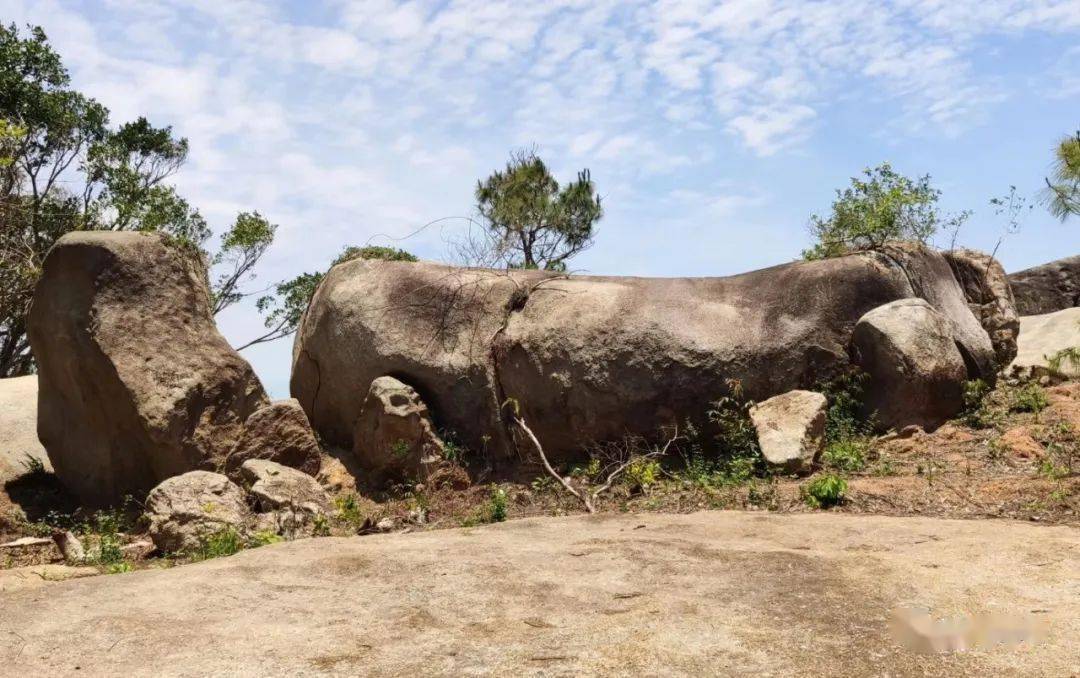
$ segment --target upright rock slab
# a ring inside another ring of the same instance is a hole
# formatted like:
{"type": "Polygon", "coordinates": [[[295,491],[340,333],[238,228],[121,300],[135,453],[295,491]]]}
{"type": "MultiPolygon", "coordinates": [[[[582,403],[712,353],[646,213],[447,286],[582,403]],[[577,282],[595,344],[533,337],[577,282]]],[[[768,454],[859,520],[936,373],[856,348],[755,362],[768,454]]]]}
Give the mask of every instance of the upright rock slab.
{"type": "Polygon", "coordinates": [[[957,249],[942,253],[950,265],[962,289],[972,311],[990,337],[999,369],[1009,365],[1017,355],[1017,337],[1021,326],[1012,289],[1002,266],[996,259],[984,253],[968,249],[957,249]]]}
{"type": "Polygon", "coordinates": [[[913,423],[929,430],[958,413],[963,404],[963,383],[968,376],[965,361],[948,319],[923,299],[903,299],[886,304],[867,313],[857,323],[852,338],[857,363],[870,377],[864,400],[868,413],[874,413],[880,427],[900,429],[913,423]]]}
{"type": "Polygon", "coordinates": [[[749,414],[757,433],[759,445],[763,456],[770,467],[788,473],[809,473],[824,446],[824,442],[827,408],[827,399],[823,394],[804,390],[795,390],[766,400],[752,407],[749,414]]]}
{"type": "Polygon", "coordinates": [[[29,317],[29,335],[39,371],[38,433],[59,479],[87,505],[96,506],[119,503],[125,495],[140,497],[161,481],[194,469],[218,469],[235,445],[247,416],[269,401],[251,367],[229,345],[214,325],[206,273],[198,256],[154,233],[77,232],[62,236],[46,258],[29,317]]]}
{"type": "Polygon", "coordinates": [[[437,464],[443,459],[444,444],[435,431],[426,405],[412,387],[392,377],[384,376],[376,379],[371,383],[360,414],[355,425],[353,455],[362,467],[378,474],[414,478],[423,476],[427,467],[437,464]]]}

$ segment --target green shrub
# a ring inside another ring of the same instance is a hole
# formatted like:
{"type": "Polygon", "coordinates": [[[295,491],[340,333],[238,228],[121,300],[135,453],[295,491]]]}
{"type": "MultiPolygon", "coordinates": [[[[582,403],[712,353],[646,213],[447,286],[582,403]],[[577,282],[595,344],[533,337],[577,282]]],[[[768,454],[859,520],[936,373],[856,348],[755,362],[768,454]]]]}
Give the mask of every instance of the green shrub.
{"type": "Polygon", "coordinates": [[[365,517],[361,512],[357,498],[357,496],[353,493],[337,496],[334,501],[337,509],[337,518],[355,529],[359,529],[365,523],[365,517]]]}
{"type": "Polygon", "coordinates": [[[1069,347],[1058,351],[1051,355],[1045,356],[1048,368],[1053,374],[1063,376],[1074,375],[1080,372],[1080,347],[1069,347]]]}
{"type": "Polygon", "coordinates": [[[988,406],[987,399],[992,390],[991,386],[981,379],[965,381],[963,388],[963,407],[960,418],[963,423],[973,428],[988,428],[996,423],[996,418],[988,406]]]}
{"type": "Polygon", "coordinates": [[[860,437],[843,439],[828,443],[822,455],[822,460],[831,467],[842,471],[855,472],[863,470],[867,463],[867,457],[870,450],[870,439],[860,437]]]}
{"type": "Polygon", "coordinates": [[[253,533],[249,539],[249,545],[252,547],[259,547],[282,542],[285,540],[282,536],[271,530],[261,530],[253,533]]]}
{"type": "Polygon", "coordinates": [[[502,522],[506,520],[508,513],[508,501],[507,496],[504,490],[493,486],[487,506],[486,514],[487,522],[502,522]]]}
{"type": "Polygon", "coordinates": [[[1029,382],[1014,392],[1009,410],[1016,412],[1029,412],[1038,414],[1048,406],[1048,400],[1044,389],[1038,384],[1034,382],[1029,382]]]}
{"type": "Polygon", "coordinates": [[[659,479],[661,472],[661,467],[659,462],[653,459],[640,458],[632,461],[626,468],[624,477],[627,484],[632,489],[637,490],[646,491],[659,479]]]}
{"type": "Polygon", "coordinates": [[[356,259],[391,261],[415,262],[419,259],[405,250],[380,246],[369,246],[361,247],[351,246],[345,248],[341,254],[333,261],[332,266],[356,259]]]}
{"type": "Polygon", "coordinates": [[[191,554],[193,559],[198,561],[233,555],[241,550],[244,545],[241,535],[231,526],[226,526],[216,531],[203,536],[197,549],[191,554]]]}
{"type": "Polygon", "coordinates": [[[803,486],[802,490],[804,501],[813,508],[826,508],[837,505],[843,501],[848,487],[847,481],[841,476],[834,474],[826,474],[815,478],[807,484],[803,486]]]}

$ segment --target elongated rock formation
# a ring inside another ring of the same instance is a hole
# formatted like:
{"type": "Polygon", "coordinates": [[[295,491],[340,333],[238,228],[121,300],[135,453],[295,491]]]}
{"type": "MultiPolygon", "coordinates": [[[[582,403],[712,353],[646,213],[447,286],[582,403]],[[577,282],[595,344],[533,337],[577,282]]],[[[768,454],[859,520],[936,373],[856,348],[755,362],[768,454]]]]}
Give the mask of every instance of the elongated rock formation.
{"type": "Polygon", "coordinates": [[[813,262],[798,262],[723,278],[566,277],[546,272],[463,269],[434,264],[356,260],[333,267],[316,293],[295,339],[291,390],[323,437],[345,447],[353,445],[353,428],[371,381],[388,374],[414,387],[430,408],[437,425],[453,432],[472,449],[497,458],[515,450],[503,415],[513,402],[553,458],[576,457],[584,444],[635,434],[654,436],[661,425],[701,419],[709,403],[728,392],[733,379],[740,382],[746,397],[758,401],[793,389],[809,388],[851,364],[849,349],[853,326],[868,311],[899,298],[922,297],[946,319],[969,376],[993,380],[996,360],[991,340],[974,315],[947,261],[939,253],[914,245],[896,245],[882,251],[813,262]]]}

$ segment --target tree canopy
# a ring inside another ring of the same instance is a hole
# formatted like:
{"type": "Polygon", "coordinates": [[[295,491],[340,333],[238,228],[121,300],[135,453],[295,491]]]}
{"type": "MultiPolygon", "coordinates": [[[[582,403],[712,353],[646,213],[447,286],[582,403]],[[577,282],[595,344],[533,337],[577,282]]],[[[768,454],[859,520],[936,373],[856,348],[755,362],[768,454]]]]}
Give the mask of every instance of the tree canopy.
{"type": "Polygon", "coordinates": [[[1063,137],[1055,148],[1052,176],[1047,178],[1044,196],[1051,213],[1063,221],[1072,216],[1080,216],[1080,129],[1074,134],[1063,137]]]}
{"type": "Polygon", "coordinates": [[[176,137],[170,127],[155,127],[145,118],[111,127],[107,108],[72,88],[67,70],[40,27],[29,27],[23,35],[16,25],[0,26],[0,377],[27,373],[34,368],[25,328],[32,293],[48,250],[63,234],[76,230],[134,230],[163,232],[202,251],[208,264],[233,267],[214,281],[215,313],[244,297],[240,286],[271,242],[275,228],[257,213],[241,213],[222,239],[222,250],[212,257],[202,249],[212,232],[204,217],[166,182],[185,162],[190,148],[186,139],[176,137]]]}
{"type": "Polygon", "coordinates": [[[476,185],[477,209],[484,219],[495,250],[508,267],[565,270],[567,260],[592,245],[595,224],[603,215],[601,201],[587,169],[581,171],[575,181],[561,187],[534,151],[520,151],[513,154],[505,170],[496,172],[476,185]]]}
{"type": "Polygon", "coordinates": [[[968,211],[953,215],[941,214],[938,204],[941,192],[931,186],[929,174],[913,180],[896,172],[888,163],[864,170],[861,177],[852,177],[850,187],[838,190],[829,217],[811,216],[809,230],[816,242],[811,248],[803,251],[803,258],[816,259],[838,256],[849,252],[877,248],[891,240],[906,240],[926,243],[940,230],[955,230],[969,217],[968,211]]]}

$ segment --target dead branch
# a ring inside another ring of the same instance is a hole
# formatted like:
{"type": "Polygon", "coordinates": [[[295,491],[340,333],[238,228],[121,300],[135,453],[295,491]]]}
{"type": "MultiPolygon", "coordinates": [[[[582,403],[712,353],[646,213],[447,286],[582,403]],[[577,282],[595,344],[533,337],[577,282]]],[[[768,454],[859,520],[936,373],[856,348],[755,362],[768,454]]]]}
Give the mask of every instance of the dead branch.
{"type": "Polygon", "coordinates": [[[673,434],[662,447],[653,449],[643,455],[631,454],[629,458],[616,466],[608,475],[603,484],[596,488],[591,490],[585,487],[576,488],[565,478],[555,471],[548,459],[539,440],[520,415],[515,415],[513,419],[530,440],[538,452],[543,466],[549,475],[556,479],[569,493],[581,501],[588,513],[596,513],[596,501],[601,494],[611,488],[620,475],[633,464],[646,459],[659,458],[666,455],[672,444],[680,438],[677,425],[674,429],[673,434]]]}

